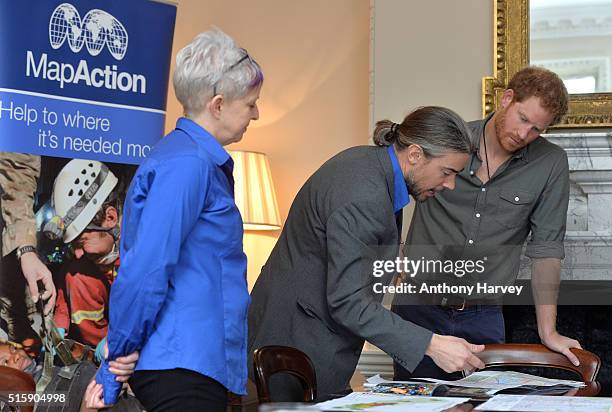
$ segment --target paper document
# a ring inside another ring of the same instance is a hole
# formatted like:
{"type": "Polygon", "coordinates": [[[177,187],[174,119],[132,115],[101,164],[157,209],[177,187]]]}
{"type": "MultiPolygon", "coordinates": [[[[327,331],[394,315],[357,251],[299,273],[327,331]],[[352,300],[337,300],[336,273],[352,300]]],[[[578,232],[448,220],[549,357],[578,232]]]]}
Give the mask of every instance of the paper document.
{"type": "Polygon", "coordinates": [[[409,397],[402,395],[396,395],[360,392],[354,392],[344,397],[320,403],[314,406],[317,410],[328,411],[361,411],[384,412],[399,412],[410,411],[433,412],[443,411],[452,407],[469,401],[469,398],[422,397],[418,396],[414,397],[409,397]]]}
{"type": "Polygon", "coordinates": [[[370,386],[374,386],[380,383],[385,383],[394,382],[389,380],[382,378],[380,374],[376,374],[366,379],[366,381],[363,386],[367,387],[370,386]]]}
{"type": "Polygon", "coordinates": [[[497,395],[486,402],[478,406],[475,410],[480,411],[506,411],[531,412],[535,411],[542,412],[612,412],[612,398],[584,397],[556,396],[518,395],[497,395]]]}
{"type": "Polygon", "coordinates": [[[583,382],[568,380],[551,379],[523,373],[511,371],[482,371],[474,373],[467,377],[454,381],[448,381],[430,378],[421,378],[424,380],[432,382],[461,387],[488,388],[491,394],[505,389],[514,388],[525,386],[543,387],[559,385],[565,385],[569,387],[582,387],[587,385],[583,382]]]}

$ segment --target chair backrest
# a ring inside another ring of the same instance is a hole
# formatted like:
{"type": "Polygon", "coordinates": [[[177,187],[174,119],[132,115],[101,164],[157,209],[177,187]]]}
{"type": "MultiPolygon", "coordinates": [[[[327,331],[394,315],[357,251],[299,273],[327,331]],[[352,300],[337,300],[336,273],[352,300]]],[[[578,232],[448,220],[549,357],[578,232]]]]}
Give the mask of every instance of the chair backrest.
{"type": "Polygon", "coordinates": [[[316,397],[316,377],[314,367],[310,359],[306,354],[299,350],[291,347],[281,346],[265,346],[254,351],[253,360],[254,371],[259,403],[264,403],[271,402],[269,382],[271,376],[281,372],[291,374],[299,379],[303,388],[303,402],[312,402],[316,397]]]}
{"type": "MultiPolygon", "coordinates": [[[[0,366],[0,391],[7,392],[33,392],[35,389],[35,384],[32,376],[25,372],[12,368],[4,366],[0,366]]],[[[24,412],[30,412],[33,410],[33,406],[20,406],[20,410],[24,412]]],[[[7,402],[10,399],[3,399],[5,396],[0,396],[0,400],[7,402]]]]}
{"type": "Polygon", "coordinates": [[[489,344],[485,346],[484,351],[476,354],[485,364],[486,367],[513,366],[540,367],[562,369],[574,372],[578,374],[582,377],[583,382],[594,382],[600,369],[601,361],[597,355],[589,351],[578,349],[570,349],[579,359],[580,365],[576,366],[569,361],[566,356],[560,353],[552,351],[543,345],[539,344],[489,344]]]}

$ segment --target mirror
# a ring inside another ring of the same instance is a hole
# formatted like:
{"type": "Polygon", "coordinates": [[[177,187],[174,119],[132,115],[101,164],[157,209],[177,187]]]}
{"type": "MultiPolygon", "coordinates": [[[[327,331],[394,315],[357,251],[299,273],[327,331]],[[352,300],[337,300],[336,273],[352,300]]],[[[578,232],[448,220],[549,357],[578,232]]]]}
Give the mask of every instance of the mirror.
{"type": "Polygon", "coordinates": [[[563,79],[570,94],[570,108],[568,114],[556,128],[612,127],[612,0],[497,0],[494,12],[494,76],[483,78],[483,116],[498,108],[501,95],[508,81],[516,71],[528,64],[543,66],[555,72],[563,79]]]}
{"type": "Polygon", "coordinates": [[[570,94],[593,93],[612,93],[611,71],[612,53],[612,0],[530,0],[529,10],[530,14],[529,37],[530,63],[536,65],[545,67],[559,75],[563,80],[570,94]]]}

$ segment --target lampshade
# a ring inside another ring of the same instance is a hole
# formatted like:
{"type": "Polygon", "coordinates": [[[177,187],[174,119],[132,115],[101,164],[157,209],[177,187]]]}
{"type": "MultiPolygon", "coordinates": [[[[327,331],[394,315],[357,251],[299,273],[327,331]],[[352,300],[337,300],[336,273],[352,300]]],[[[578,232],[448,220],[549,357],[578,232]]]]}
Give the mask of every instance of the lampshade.
{"type": "Polygon", "coordinates": [[[242,215],[245,230],[278,230],[281,226],[280,216],[268,160],[265,154],[256,152],[244,151],[228,151],[234,160],[235,200],[242,215]]]}

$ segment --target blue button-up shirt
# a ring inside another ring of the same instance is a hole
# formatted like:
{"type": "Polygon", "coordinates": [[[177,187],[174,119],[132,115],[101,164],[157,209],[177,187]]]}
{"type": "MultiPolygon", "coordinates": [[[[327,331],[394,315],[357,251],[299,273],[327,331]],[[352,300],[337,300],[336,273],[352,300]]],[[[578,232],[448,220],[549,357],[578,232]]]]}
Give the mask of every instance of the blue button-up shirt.
{"type": "MultiPolygon", "coordinates": [[[[111,289],[108,339],[109,360],[139,350],[140,356],[136,370],[161,370],[179,368],[193,370],[216,380],[233,392],[245,395],[247,375],[246,345],[247,335],[247,311],[250,300],[246,280],[246,257],[242,248],[243,230],[242,219],[234,201],[232,172],[233,164],[229,155],[212,135],[191,120],[182,118],[177,121],[176,129],[160,141],[136,172],[126,198],[122,226],[120,271],[111,289]]],[[[109,376],[107,368],[103,369],[106,401],[106,384],[115,376],[109,376]]]]}
{"type": "Polygon", "coordinates": [[[394,176],[394,211],[396,215],[401,212],[404,207],[408,205],[410,200],[408,186],[402,171],[394,149],[393,145],[389,145],[388,150],[392,165],[394,176]]]}

